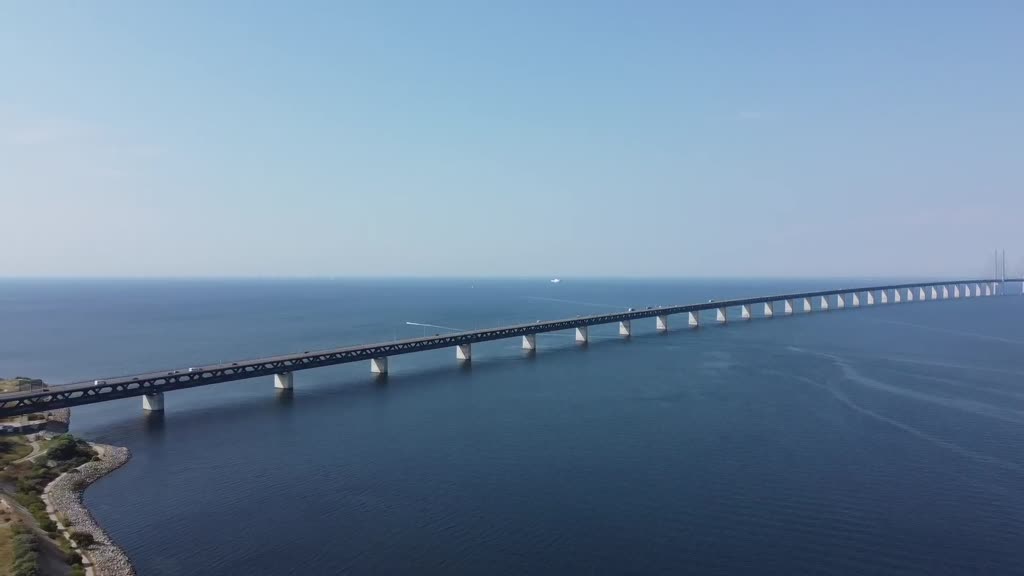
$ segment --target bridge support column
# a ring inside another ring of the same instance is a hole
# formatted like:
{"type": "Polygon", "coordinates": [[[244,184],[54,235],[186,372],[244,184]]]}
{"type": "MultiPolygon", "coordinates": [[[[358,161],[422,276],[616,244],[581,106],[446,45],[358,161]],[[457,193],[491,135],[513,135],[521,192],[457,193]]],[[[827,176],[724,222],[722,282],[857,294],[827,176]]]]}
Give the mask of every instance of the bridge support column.
{"type": "Polygon", "coordinates": [[[930,286],[930,298],[931,300],[935,300],[939,298],[938,292],[936,288],[937,287],[932,286],[931,288],[930,286]]]}
{"type": "Polygon", "coordinates": [[[274,387],[277,389],[293,389],[293,374],[290,372],[286,372],[284,373],[274,375],[274,387]]]}
{"type": "Polygon", "coordinates": [[[992,289],[991,285],[986,283],[984,286],[984,292],[985,296],[992,296],[992,289]]]}
{"type": "Polygon", "coordinates": [[[631,323],[629,320],[619,321],[619,335],[628,337],[631,336],[631,323]]]}
{"type": "Polygon", "coordinates": [[[728,321],[727,308],[721,307],[716,309],[716,320],[720,323],[724,323],[728,321]]]}
{"type": "Polygon", "coordinates": [[[688,325],[692,327],[698,327],[700,324],[700,311],[689,311],[688,314],[688,325]]]}
{"type": "Polygon", "coordinates": [[[659,331],[668,331],[668,315],[657,315],[656,318],[656,329],[659,331]]]}
{"type": "Polygon", "coordinates": [[[906,291],[906,302],[910,302],[914,301],[914,293],[912,288],[907,288],[906,291]]]}
{"type": "Polygon", "coordinates": [[[857,307],[861,306],[860,296],[859,293],[855,292],[851,293],[852,307],[857,307]]]}
{"type": "Polygon", "coordinates": [[[579,343],[588,343],[588,326],[580,326],[575,329],[575,341],[579,343]]]}
{"type": "Polygon", "coordinates": [[[531,351],[536,350],[536,334],[522,335],[522,349],[531,351]]]}
{"type": "Polygon", "coordinates": [[[955,284],[954,286],[953,284],[953,299],[957,299],[961,298],[961,293],[960,286],[955,284]]]}
{"type": "Polygon", "coordinates": [[[790,299],[785,299],[784,302],[784,315],[792,315],[794,311],[793,308],[793,301],[790,299]]]}
{"type": "Polygon", "coordinates": [[[456,346],[456,356],[457,360],[463,361],[467,361],[471,360],[472,355],[471,348],[471,344],[462,344],[456,346]]]}
{"type": "Polygon", "coordinates": [[[164,411],[164,394],[160,392],[142,395],[142,406],[144,411],[164,411]]]}
{"type": "Polygon", "coordinates": [[[380,374],[388,374],[388,357],[379,357],[371,359],[371,373],[380,374]]]}
{"type": "Polygon", "coordinates": [[[918,290],[918,299],[921,301],[927,301],[926,294],[924,287],[919,287],[918,290]]]}
{"type": "Polygon", "coordinates": [[[875,305],[875,297],[873,291],[868,291],[865,293],[866,301],[866,305],[875,305]]]}
{"type": "Polygon", "coordinates": [[[765,318],[769,318],[773,317],[774,313],[774,302],[768,301],[763,303],[763,315],[765,318]]]}
{"type": "Polygon", "coordinates": [[[750,305],[746,304],[741,305],[741,318],[747,320],[751,319],[751,314],[750,305]]]}
{"type": "Polygon", "coordinates": [[[950,297],[948,285],[943,285],[941,288],[942,295],[942,299],[947,299],[950,297]]]}
{"type": "Polygon", "coordinates": [[[819,306],[821,311],[826,311],[829,309],[829,305],[828,300],[826,296],[821,296],[820,298],[820,302],[819,306]]]}
{"type": "Polygon", "coordinates": [[[901,303],[902,301],[902,297],[899,289],[894,287],[893,292],[893,302],[896,303],[901,303]]]}
{"type": "Polygon", "coordinates": [[[812,312],[812,308],[811,299],[806,297],[804,298],[803,299],[803,311],[806,313],[812,312]]]}
{"type": "Polygon", "coordinates": [[[982,296],[981,286],[979,284],[975,284],[974,287],[974,296],[978,296],[978,297],[982,296]]]}
{"type": "Polygon", "coordinates": [[[969,286],[965,284],[964,287],[964,298],[968,298],[972,297],[970,284],[969,286]]]}
{"type": "Polygon", "coordinates": [[[836,309],[842,309],[846,307],[845,296],[844,294],[836,294],[836,309]]]}

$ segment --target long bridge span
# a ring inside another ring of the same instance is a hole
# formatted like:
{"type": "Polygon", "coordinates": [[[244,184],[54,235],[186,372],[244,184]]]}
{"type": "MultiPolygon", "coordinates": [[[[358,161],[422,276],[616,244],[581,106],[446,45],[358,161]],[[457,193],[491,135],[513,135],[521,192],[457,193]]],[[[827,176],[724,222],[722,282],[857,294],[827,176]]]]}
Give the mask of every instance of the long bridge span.
{"type": "Polygon", "coordinates": [[[686,326],[696,327],[701,324],[703,311],[714,311],[715,322],[723,323],[730,320],[730,313],[738,308],[740,319],[749,320],[756,316],[765,317],[885,304],[991,296],[1007,293],[1006,284],[1024,282],[1022,278],[961,280],[873,286],[753,297],[684,305],[653,307],[623,312],[515,325],[332,349],[88,381],[17,392],[0,394],[0,418],[141,395],[144,411],[163,411],[165,392],[219,383],[260,377],[273,376],[276,388],[292,389],[294,372],[360,361],[369,361],[372,372],[383,374],[388,372],[388,357],[440,348],[454,348],[458,361],[470,361],[472,343],[521,337],[524,350],[536,350],[536,334],[574,329],[576,342],[587,343],[589,326],[617,323],[621,336],[630,337],[633,321],[654,318],[659,331],[668,330],[670,316],[686,314],[686,326]]]}

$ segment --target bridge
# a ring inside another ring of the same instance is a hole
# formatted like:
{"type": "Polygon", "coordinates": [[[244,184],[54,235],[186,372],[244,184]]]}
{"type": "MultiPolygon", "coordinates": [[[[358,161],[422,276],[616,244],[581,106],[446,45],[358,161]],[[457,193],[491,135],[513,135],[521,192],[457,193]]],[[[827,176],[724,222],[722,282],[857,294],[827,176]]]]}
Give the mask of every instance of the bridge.
{"type": "Polygon", "coordinates": [[[715,322],[724,323],[730,321],[730,311],[739,310],[740,319],[749,320],[755,317],[771,318],[777,314],[776,306],[781,305],[780,315],[886,304],[992,296],[1006,293],[1006,282],[1024,282],[1023,278],[963,280],[887,285],[762,296],[684,305],[652,307],[641,310],[515,325],[379,343],[225,363],[52,386],[28,391],[0,394],[0,418],[141,395],[144,411],[163,411],[165,392],[225,382],[271,376],[276,388],[292,389],[294,372],[360,361],[369,361],[372,373],[387,374],[389,357],[421,351],[454,347],[457,360],[470,361],[472,344],[510,338],[521,338],[523,350],[537,350],[536,334],[574,329],[576,342],[587,343],[589,326],[617,323],[620,336],[631,336],[633,321],[655,318],[657,331],[668,331],[670,316],[686,314],[686,326],[697,327],[702,323],[702,311],[714,311],[715,322]]]}

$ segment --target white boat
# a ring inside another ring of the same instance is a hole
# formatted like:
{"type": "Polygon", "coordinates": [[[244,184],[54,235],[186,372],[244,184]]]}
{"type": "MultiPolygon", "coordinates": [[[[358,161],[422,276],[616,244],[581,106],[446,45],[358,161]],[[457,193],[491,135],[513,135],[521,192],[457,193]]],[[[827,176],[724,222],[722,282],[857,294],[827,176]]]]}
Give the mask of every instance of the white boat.
{"type": "Polygon", "coordinates": [[[556,284],[561,282],[562,281],[558,278],[554,278],[550,280],[551,283],[556,284]]]}

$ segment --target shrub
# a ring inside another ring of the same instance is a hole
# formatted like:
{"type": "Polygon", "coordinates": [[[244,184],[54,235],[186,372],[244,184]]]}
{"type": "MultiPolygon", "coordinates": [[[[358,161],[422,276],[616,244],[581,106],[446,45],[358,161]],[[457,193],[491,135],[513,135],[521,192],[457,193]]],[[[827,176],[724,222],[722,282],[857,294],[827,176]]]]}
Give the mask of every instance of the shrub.
{"type": "Polygon", "coordinates": [[[48,517],[44,520],[40,520],[39,525],[42,530],[48,533],[55,533],[57,529],[56,524],[48,517]]]}
{"type": "Polygon", "coordinates": [[[65,560],[68,565],[73,566],[82,564],[82,556],[77,551],[71,550],[65,553],[65,560]]]}
{"type": "Polygon", "coordinates": [[[84,532],[72,531],[70,533],[70,537],[75,543],[84,548],[89,546],[93,544],[95,540],[92,534],[84,532]]]}
{"type": "Polygon", "coordinates": [[[78,564],[73,565],[69,573],[69,576],[85,576],[85,571],[82,565],[78,564]]]}

